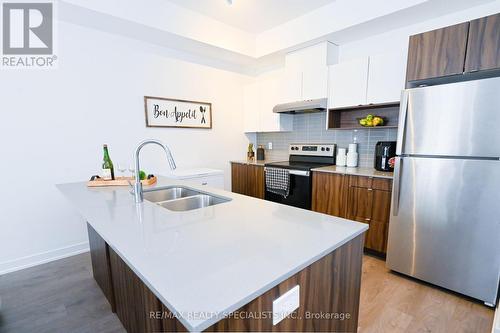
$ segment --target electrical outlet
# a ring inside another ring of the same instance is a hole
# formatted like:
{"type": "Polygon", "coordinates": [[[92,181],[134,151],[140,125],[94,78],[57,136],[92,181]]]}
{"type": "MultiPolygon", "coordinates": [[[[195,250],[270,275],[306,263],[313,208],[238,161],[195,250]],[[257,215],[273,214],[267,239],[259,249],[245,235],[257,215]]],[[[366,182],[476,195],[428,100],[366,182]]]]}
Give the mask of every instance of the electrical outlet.
{"type": "Polygon", "coordinates": [[[272,142],[268,142],[268,149],[270,150],[274,149],[272,148],[273,146],[272,142]]]}
{"type": "Polygon", "coordinates": [[[294,311],[299,308],[300,302],[300,291],[299,284],[278,298],[273,301],[273,325],[277,324],[284,319],[294,311]]]}

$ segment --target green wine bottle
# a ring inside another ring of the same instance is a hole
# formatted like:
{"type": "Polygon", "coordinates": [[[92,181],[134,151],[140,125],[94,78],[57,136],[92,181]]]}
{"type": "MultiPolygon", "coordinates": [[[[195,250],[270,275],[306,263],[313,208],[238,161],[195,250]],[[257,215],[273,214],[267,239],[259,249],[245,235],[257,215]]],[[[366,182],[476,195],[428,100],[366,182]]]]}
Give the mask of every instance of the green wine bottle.
{"type": "Polygon", "coordinates": [[[102,178],[105,180],[113,180],[115,179],[114,174],[114,169],[113,164],[109,156],[108,148],[107,144],[103,144],[103,150],[104,154],[102,166],[102,178]]]}

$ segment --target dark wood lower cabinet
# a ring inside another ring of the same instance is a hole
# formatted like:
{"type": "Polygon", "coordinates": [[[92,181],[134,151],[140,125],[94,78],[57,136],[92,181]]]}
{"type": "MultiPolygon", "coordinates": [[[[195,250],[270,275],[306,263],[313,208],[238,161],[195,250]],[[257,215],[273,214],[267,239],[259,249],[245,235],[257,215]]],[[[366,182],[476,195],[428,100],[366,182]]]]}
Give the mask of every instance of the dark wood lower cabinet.
{"type": "Polygon", "coordinates": [[[341,217],[345,217],[347,206],[347,190],[346,183],[350,177],[342,174],[314,173],[313,177],[312,196],[312,210],[318,212],[341,217]]]}
{"type": "MultiPolygon", "coordinates": [[[[241,332],[252,331],[266,331],[270,332],[293,331],[351,332],[357,332],[358,321],[364,235],[360,235],[269,290],[234,312],[238,314],[221,320],[208,328],[206,332],[231,331],[241,332]],[[271,315],[273,301],[297,285],[300,285],[300,305],[294,314],[273,326],[271,315]]],[[[109,248],[109,265],[112,278],[117,315],[127,331],[131,333],[140,332],[167,332],[186,331],[185,327],[172,314],[120,257],[115,251],[109,248]]]]}
{"type": "Polygon", "coordinates": [[[346,218],[357,221],[367,223],[370,221],[372,215],[373,199],[372,197],[373,189],[361,188],[352,186],[348,186],[348,206],[346,218]]]}
{"type": "Polygon", "coordinates": [[[247,165],[247,195],[257,198],[264,199],[265,195],[265,186],[264,181],[265,183],[264,167],[255,165],[247,165]]]}
{"type": "Polygon", "coordinates": [[[242,194],[246,195],[247,191],[247,165],[243,164],[236,163],[232,163],[231,166],[231,174],[232,188],[232,192],[242,194]]]}
{"type": "Polygon", "coordinates": [[[365,241],[365,248],[374,251],[379,254],[384,255],[387,249],[388,229],[390,214],[390,208],[392,184],[392,180],[388,179],[359,176],[351,176],[329,173],[313,172],[313,210],[319,212],[352,220],[364,223],[369,224],[369,229],[366,234],[365,241]]]}
{"type": "Polygon", "coordinates": [[[232,187],[232,192],[246,195],[251,196],[257,198],[264,199],[265,195],[264,170],[264,166],[258,165],[235,163],[231,163],[232,187]]]}
{"type": "Polygon", "coordinates": [[[365,248],[372,250],[381,254],[385,254],[387,249],[388,229],[389,223],[392,181],[389,179],[350,176],[349,187],[348,191],[347,218],[353,220],[369,224],[369,229],[367,232],[365,240],[365,248]]]}
{"type": "Polygon", "coordinates": [[[91,226],[87,224],[90,251],[93,274],[94,278],[106,297],[110,304],[113,312],[116,312],[114,293],[112,282],[110,263],[110,257],[109,248],[107,244],[91,226]]]}

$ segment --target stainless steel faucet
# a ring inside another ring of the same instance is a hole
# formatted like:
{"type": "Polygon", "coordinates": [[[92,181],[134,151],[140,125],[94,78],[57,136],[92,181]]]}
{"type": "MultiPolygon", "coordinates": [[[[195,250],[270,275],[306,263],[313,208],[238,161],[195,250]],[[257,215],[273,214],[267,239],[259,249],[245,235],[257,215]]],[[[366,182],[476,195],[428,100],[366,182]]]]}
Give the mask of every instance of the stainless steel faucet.
{"type": "Polygon", "coordinates": [[[148,144],[155,144],[161,146],[164,150],[167,156],[167,159],[171,170],[176,170],[176,165],[171,153],[170,149],[164,144],[160,140],[149,139],[148,140],[142,141],[137,147],[135,151],[135,182],[133,187],[135,199],[135,203],[139,203],[143,202],[143,191],[142,184],[140,178],[140,165],[139,158],[140,152],[143,147],[148,144]]]}

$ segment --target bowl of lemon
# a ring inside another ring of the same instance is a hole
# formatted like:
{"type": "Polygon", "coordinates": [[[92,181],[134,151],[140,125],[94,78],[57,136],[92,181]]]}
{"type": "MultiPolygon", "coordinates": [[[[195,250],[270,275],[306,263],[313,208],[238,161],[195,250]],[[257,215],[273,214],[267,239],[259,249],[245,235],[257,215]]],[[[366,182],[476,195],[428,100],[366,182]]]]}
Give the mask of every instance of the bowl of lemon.
{"type": "Polygon", "coordinates": [[[385,122],[383,117],[378,116],[370,114],[363,118],[358,118],[358,121],[361,126],[366,127],[375,127],[384,126],[385,122]]]}

